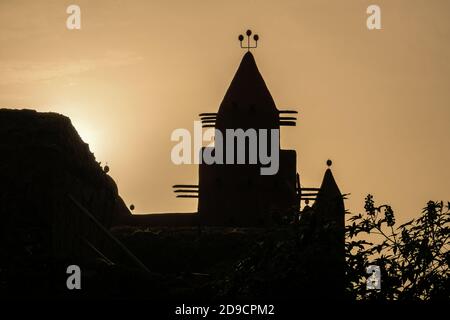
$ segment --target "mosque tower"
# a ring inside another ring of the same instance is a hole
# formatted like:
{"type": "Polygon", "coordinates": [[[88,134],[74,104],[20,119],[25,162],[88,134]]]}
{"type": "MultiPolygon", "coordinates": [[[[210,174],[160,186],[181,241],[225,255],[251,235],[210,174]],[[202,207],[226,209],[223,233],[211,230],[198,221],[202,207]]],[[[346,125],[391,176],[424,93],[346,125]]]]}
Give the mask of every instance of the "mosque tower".
{"type": "MultiPolygon", "coordinates": [[[[296,117],[282,117],[286,113],[296,114],[296,111],[282,111],[278,110],[262,76],[259,71],[249,45],[247,49],[219,108],[217,114],[201,114],[202,120],[206,127],[215,127],[223,137],[223,146],[228,146],[230,138],[234,140],[235,149],[234,156],[234,164],[210,164],[202,163],[199,167],[199,193],[198,212],[202,223],[207,225],[260,226],[273,224],[284,213],[290,210],[298,210],[299,202],[296,168],[296,150],[280,150],[279,132],[280,126],[286,125],[291,126],[295,125],[296,117]],[[273,142],[276,142],[276,150],[271,150],[278,154],[278,171],[272,175],[261,175],[261,167],[267,167],[258,156],[257,163],[250,163],[249,151],[252,143],[260,155],[261,143],[267,144],[265,151],[273,149],[273,142]],[[236,155],[238,141],[233,137],[228,137],[227,133],[229,129],[241,129],[246,132],[253,129],[256,134],[256,140],[246,139],[246,164],[236,164],[237,160],[236,155]],[[271,130],[277,130],[275,138],[279,141],[271,141],[271,130]],[[261,136],[261,129],[267,133],[261,136]]],[[[227,149],[224,148],[223,160],[227,159],[227,149]]],[[[247,31],[248,43],[250,42],[251,31],[247,31]]],[[[254,40],[260,39],[255,35],[254,40]]],[[[244,36],[240,36],[241,42],[244,36]]]]}
{"type": "MultiPolygon", "coordinates": [[[[280,150],[279,135],[276,142],[279,164],[277,172],[272,175],[261,175],[261,169],[268,166],[259,159],[254,163],[249,163],[249,152],[246,153],[246,164],[224,164],[227,157],[227,150],[223,150],[223,163],[211,163],[202,162],[199,166],[199,185],[174,185],[174,190],[178,198],[198,198],[198,209],[196,214],[179,214],[151,215],[145,220],[154,225],[197,225],[254,227],[276,225],[283,217],[300,214],[300,202],[307,204],[310,200],[314,201],[313,210],[317,212],[316,217],[319,224],[326,224],[332,221],[336,228],[338,236],[337,242],[341,248],[344,226],[344,207],[341,194],[334,180],[331,169],[327,169],[321,188],[311,188],[300,186],[300,176],[297,172],[297,156],[295,150],[280,150]]],[[[203,148],[201,152],[216,155],[217,137],[218,132],[223,138],[223,146],[226,146],[228,141],[227,130],[231,129],[252,130],[256,132],[256,144],[259,148],[267,143],[266,150],[270,150],[272,141],[266,141],[260,134],[260,130],[278,130],[284,126],[295,126],[297,111],[291,110],[279,110],[276,105],[256,64],[255,58],[249,49],[257,47],[258,35],[253,36],[254,46],[250,45],[252,32],[247,30],[247,45],[243,46],[244,35],[239,36],[242,48],[247,49],[225,95],[217,113],[200,113],[203,128],[216,128],[216,146],[203,148]]],[[[247,140],[245,146],[248,152],[251,139],[247,140]]],[[[306,205],[307,212],[312,208],[306,205]]],[[[330,159],[326,164],[331,167],[330,159]]]]}

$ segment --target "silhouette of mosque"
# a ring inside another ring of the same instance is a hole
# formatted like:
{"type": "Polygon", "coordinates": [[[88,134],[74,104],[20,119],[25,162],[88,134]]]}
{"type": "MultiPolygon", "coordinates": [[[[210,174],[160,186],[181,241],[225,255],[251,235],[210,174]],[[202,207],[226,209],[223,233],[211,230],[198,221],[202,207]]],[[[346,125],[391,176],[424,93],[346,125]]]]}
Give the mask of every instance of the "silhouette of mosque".
{"type": "MultiPolygon", "coordinates": [[[[82,261],[99,275],[98,289],[114,292],[121,288],[145,287],[145,293],[149,291],[147,285],[129,283],[130,279],[142,279],[130,269],[117,269],[126,260],[145,274],[146,283],[167,282],[166,286],[173,286],[172,277],[157,277],[111,232],[110,227],[131,225],[147,227],[169,226],[270,227],[282,224],[295,224],[293,228],[273,228],[277,233],[267,237],[265,248],[270,251],[271,243],[290,239],[290,231],[295,230],[295,245],[301,256],[298,273],[269,264],[267,270],[287,270],[286,278],[275,282],[278,289],[286,287],[288,295],[300,293],[309,297],[341,297],[344,291],[345,259],[345,211],[343,197],[334,179],[330,167],[326,171],[320,188],[306,188],[301,185],[301,175],[297,173],[296,151],[279,149],[279,137],[276,151],[279,156],[279,167],[274,175],[261,175],[261,169],[268,166],[260,158],[253,164],[199,164],[199,185],[175,185],[174,190],[178,198],[198,198],[198,213],[132,215],[119,195],[117,186],[108,173],[109,165],[102,169],[67,117],[27,110],[0,110],[0,129],[2,158],[0,164],[4,168],[0,182],[0,213],[2,217],[0,257],[0,268],[2,281],[0,295],[5,288],[22,295],[33,290],[38,296],[42,290],[60,290],[52,284],[59,282],[61,274],[66,277],[66,261],[82,261]],[[58,270],[60,263],[64,264],[63,273],[48,271],[58,270]],[[297,287],[296,277],[303,279],[297,287]],[[291,278],[296,286],[290,288],[291,278]],[[307,201],[315,201],[310,208],[307,201]]],[[[256,47],[259,37],[253,36],[255,46],[250,46],[251,31],[247,31],[247,46],[242,46],[244,36],[240,36],[241,46],[247,50],[217,112],[200,114],[203,127],[211,127],[221,134],[226,143],[228,129],[255,130],[257,147],[266,146],[269,151],[273,141],[264,140],[260,130],[277,130],[284,126],[296,126],[296,111],[278,109],[259,71],[250,49],[256,47]]],[[[137,235],[128,242],[142,254],[147,253],[149,261],[162,260],[163,272],[167,272],[169,264],[180,264],[184,275],[197,263],[186,267],[182,262],[195,260],[201,264],[232,262],[236,240],[247,242],[255,233],[244,230],[238,238],[230,235],[228,228],[210,228],[212,237],[203,237],[201,228],[181,228],[181,234],[169,229],[168,235],[150,232],[132,232],[137,235]],[[192,256],[187,259],[178,255],[184,248],[191,248],[192,256]],[[206,260],[202,252],[213,253],[206,260]],[[185,247],[180,243],[194,239],[185,247]],[[226,260],[218,260],[224,251],[226,260]],[[164,258],[154,259],[155,252],[164,258]],[[191,239],[189,233],[196,235],[198,229],[198,235],[191,239]]],[[[185,285],[197,282],[190,276],[181,280],[184,293],[185,285]]],[[[202,152],[215,153],[217,141],[215,147],[203,148],[202,152]]],[[[269,228],[257,228],[257,232],[265,235],[269,228]]],[[[157,294],[161,293],[159,284],[152,287],[157,294]]],[[[241,252],[250,256],[250,247],[241,252]]],[[[88,290],[98,291],[95,283],[88,290]]],[[[214,288],[221,283],[214,278],[214,288]]],[[[262,283],[258,280],[255,293],[262,283]]],[[[266,281],[271,288],[272,281],[266,281]]]]}
{"type": "MultiPolygon", "coordinates": [[[[343,198],[329,168],[327,169],[320,189],[301,187],[301,175],[297,174],[296,150],[279,150],[279,171],[273,175],[261,175],[260,169],[265,166],[259,159],[255,164],[225,164],[208,164],[204,162],[199,165],[199,185],[180,184],[173,186],[177,198],[198,198],[198,212],[187,214],[155,214],[133,217],[145,224],[159,226],[205,225],[214,226],[238,226],[245,227],[268,226],[277,224],[283,216],[290,215],[298,218],[302,203],[307,203],[304,209],[309,210],[308,201],[315,201],[313,208],[317,211],[321,211],[319,220],[332,220],[343,233],[345,212],[343,198]]],[[[247,30],[247,46],[242,45],[245,36],[239,35],[241,46],[247,50],[217,112],[199,114],[204,128],[212,127],[221,132],[223,137],[223,145],[226,145],[226,129],[256,129],[258,146],[260,141],[260,129],[279,129],[283,126],[296,126],[296,110],[278,110],[263,78],[260,73],[250,49],[257,47],[258,36],[254,34],[253,39],[256,45],[250,46],[252,32],[247,30]]],[[[246,161],[250,157],[246,148],[246,161]]],[[[209,154],[214,154],[215,150],[211,149],[209,154]]],[[[267,150],[270,150],[270,140],[268,143],[267,150]]],[[[227,158],[224,149],[223,159],[227,158]]],[[[327,165],[332,166],[329,159],[327,165]]]]}

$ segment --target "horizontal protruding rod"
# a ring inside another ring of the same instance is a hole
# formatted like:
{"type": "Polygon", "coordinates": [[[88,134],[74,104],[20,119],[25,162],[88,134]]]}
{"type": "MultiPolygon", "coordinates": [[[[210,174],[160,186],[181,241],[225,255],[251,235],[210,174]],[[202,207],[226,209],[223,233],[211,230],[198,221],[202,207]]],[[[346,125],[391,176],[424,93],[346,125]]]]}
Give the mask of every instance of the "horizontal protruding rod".
{"type": "Polygon", "coordinates": [[[292,121],[280,121],[279,124],[281,126],[296,126],[296,122],[292,121]]]}
{"type": "Polygon", "coordinates": [[[217,116],[217,113],[200,113],[199,115],[200,117],[209,116],[217,116]]]}
{"type": "Polygon", "coordinates": [[[212,124],[206,124],[201,126],[203,127],[201,128],[213,128],[216,126],[212,124]]]}
{"type": "Polygon", "coordinates": [[[202,120],[202,124],[214,123],[217,121],[215,119],[209,120],[203,120],[202,118],[201,122],[202,120]]]}
{"type": "Polygon", "coordinates": [[[309,188],[305,187],[301,187],[301,190],[304,191],[320,191],[320,188],[311,188],[311,187],[309,188]]]}
{"type": "Polygon", "coordinates": [[[298,111],[292,110],[279,110],[279,113],[282,114],[298,114],[298,111]]]}
{"type": "Polygon", "coordinates": [[[279,117],[279,120],[297,120],[297,118],[295,117],[279,117]]]}
{"type": "Polygon", "coordinates": [[[313,196],[314,197],[318,195],[318,193],[301,193],[302,198],[304,196],[308,197],[309,196],[313,196]]]}
{"type": "Polygon", "coordinates": [[[203,116],[205,117],[201,117],[202,122],[204,120],[213,120],[217,119],[217,116],[203,116]]]}
{"type": "Polygon", "coordinates": [[[173,185],[172,188],[197,188],[200,186],[196,185],[183,185],[179,184],[181,185],[173,185]]]}
{"type": "Polygon", "coordinates": [[[174,190],[175,193],[198,193],[199,191],[200,190],[192,189],[181,189],[179,190],[174,190]]]}
{"type": "Polygon", "coordinates": [[[178,195],[175,197],[180,198],[197,198],[200,196],[196,195],[178,195]]]}

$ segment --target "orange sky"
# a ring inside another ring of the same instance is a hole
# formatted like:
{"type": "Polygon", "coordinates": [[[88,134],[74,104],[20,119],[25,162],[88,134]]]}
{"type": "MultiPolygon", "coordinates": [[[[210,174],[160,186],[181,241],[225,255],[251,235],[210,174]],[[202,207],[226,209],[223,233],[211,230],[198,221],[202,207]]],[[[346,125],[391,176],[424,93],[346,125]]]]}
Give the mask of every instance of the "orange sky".
{"type": "Polygon", "coordinates": [[[197,201],[173,198],[171,186],[177,183],[197,183],[197,165],[174,166],[170,159],[170,133],[177,128],[191,129],[200,112],[216,112],[244,52],[238,45],[237,36],[250,27],[261,36],[260,46],[254,53],[258,66],[279,109],[295,108],[300,112],[297,128],[282,128],[282,147],[297,149],[298,167],[304,187],[319,186],[329,157],[333,160],[333,173],[343,192],[352,194],[346,205],[351,211],[361,211],[366,193],[373,193],[377,201],[390,203],[401,220],[417,215],[428,199],[448,200],[450,195],[449,147],[450,91],[450,2],[446,0],[346,1],[281,1],[115,0],[42,1],[0,0],[0,107],[25,108],[62,113],[70,117],[74,125],[100,161],[109,165],[120,192],[127,204],[135,203],[137,213],[194,211],[197,201]],[[382,31],[369,31],[366,27],[366,7],[374,2],[382,9],[382,31]],[[74,3],[81,7],[82,30],[66,30],[66,7],[74,3]]]}

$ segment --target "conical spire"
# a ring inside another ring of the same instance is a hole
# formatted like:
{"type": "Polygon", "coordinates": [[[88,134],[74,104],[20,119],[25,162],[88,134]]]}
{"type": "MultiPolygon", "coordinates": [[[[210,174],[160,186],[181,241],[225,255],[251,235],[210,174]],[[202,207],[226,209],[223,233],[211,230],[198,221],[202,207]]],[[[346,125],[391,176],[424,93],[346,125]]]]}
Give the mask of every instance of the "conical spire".
{"type": "Polygon", "coordinates": [[[332,173],[331,169],[328,168],[325,172],[318,196],[318,201],[320,197],[329,199],[336,198],[336,197],[343,198],[332,173]]]}
{"type": "Polygon", "coordinates": [[[279,128],[278,121],[278,112],[273,99],[258,69],[254,58],[251,52],[247,52],[243,57],[239,67],[230,85],[220,106],[217,118],[216,125],[217,129],[238,128],[268,128],[279,128]]]}
{"type": "MultiPolygon", "coordinates": [[[[330,297],[337,299],[341,299],[345,289],[345,221],[345,209],[342,195],[333,176],[331,169],[328,168],[325,173],[318,196],[313,206],[316,221],[323,247],[323,251],[317,254],[317,259],[327,265],[326,277],[320,281],[317,285],[327,291],[330,297]]],[[[330,167],[332,163],[329,159],[326,164],[330,167]]]]}
{"type": "Polygon", "coordinates": [[[338,186],[333,176],[331,169],[328,168],[325,173],[317,198],[313,206],[313,208],[316,213],[318,217],[323,223],[328,222],[334,222],[336,226],[340,229],[344,229],[345,225],[345,210],[343,198],[338,186]]]}

